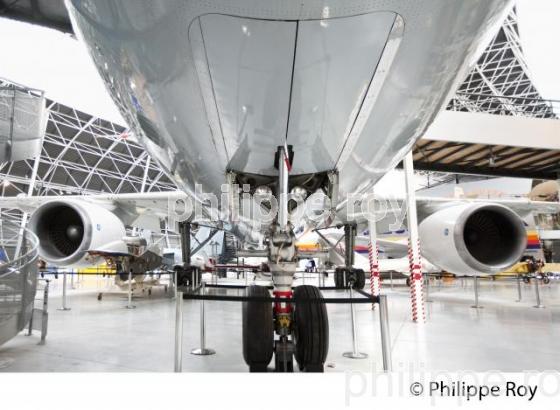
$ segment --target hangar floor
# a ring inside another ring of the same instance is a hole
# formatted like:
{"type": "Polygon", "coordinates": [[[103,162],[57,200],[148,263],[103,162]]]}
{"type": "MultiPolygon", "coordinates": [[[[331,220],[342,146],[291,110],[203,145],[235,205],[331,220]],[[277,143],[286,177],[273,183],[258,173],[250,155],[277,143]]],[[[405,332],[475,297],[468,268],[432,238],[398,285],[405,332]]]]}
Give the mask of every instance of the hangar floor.
{"type": "MultiPolygon", "coordinates": [[[[558,369],[560,358],[558,343],[560,338],[560,287],[557,281],[540,286],[544,309],[533,308],[535,301],[534,285],[522,284],[523,302],[515,302],[517,291],[515,282],[480,280],[480,309],[471,308],[473,301],[472,281],[434,282],[430,286],[427,307],[428,322],[424,327],[410,322],[410,305],[408,288],[398,280],[392,290],[386,281],[383,286],[389,297],[390,326],[393,351],[393,366],[395,370],[496,370],[509,371],[558,369]]],[[[175,304],[158,288],[151,297],[135,298],[136,310],[124,309],[126,302],[124,295],[106,295],[102,301],[96,300],[96,289],[80,289],[69,291],[68,304],[72,311],[55,310],[61,304],[60,287],[55,283],[50,301],[50,322],[46,346],[37,346],[38,336],[26,337],[23,333],[0,347],[0,371],[8,372],[65,371],[151,371],[168,372],[173,370],[173,356],[175,304]]],[[[207,320],[207,345],[217,351],[216,355],[203,357],[187,354],[199,342],[199,301],[185,301],[183,370],[195,372],[215,371],[228,372],[247,372],[241,353],[241,305],[230,302],[206,302],[207,320]]],[[[328,305],[330,326],[330,347],[326,371],[360,370],[364,371],[381,370],[381,361],[378,312],[373,313],[369,304],[356,304],[359,348],[370,356],[363,361],[344,358],[342,353],[351,349],[350,317],[348,305],[328,305]]]]}

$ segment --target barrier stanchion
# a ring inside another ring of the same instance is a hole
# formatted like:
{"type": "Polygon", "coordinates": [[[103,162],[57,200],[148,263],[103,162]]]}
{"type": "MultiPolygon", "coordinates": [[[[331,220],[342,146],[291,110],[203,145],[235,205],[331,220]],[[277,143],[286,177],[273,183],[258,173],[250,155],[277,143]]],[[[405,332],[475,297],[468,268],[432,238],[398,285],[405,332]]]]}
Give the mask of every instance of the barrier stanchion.
{"type": "Polygon", "coordinates": [[[178,283],[177,274],[177,270],[174,270],[173,281],[174,281],[173,286],[174,284],[174,298],[176,299],[178,296],[178,283]]]}
{"type": "Polygon", "coordinates": [[[72,309],[68,307],[67,306],[67,299],[66,301],[67,293],[67,272],[65,269],[63,272],[63,280],[62,299],[62,307],[61,307],[56,310],[63,311],[68,311],[72,309]]]}
{"type": "Polygon", "coordinates": [[[425,302],[427,303],[431,303],[433,301],[429,299],[430,291],[430,277],[427,273],[425,276],[425,284],[426,282],[425,291],[425,298],[426,298],[425,302]]]}
{"type": "Polygon", "coordinates": [[[539,287],[539,279],[535,274],[534,281],[535,285],[536,305],[533,307],[538,308],[543,308],[545,307],[541,302],[539,287]]]}
{"type": "MultiPolygon", "coordinates": [[[[353,350],[349,352],[344,352],[343,355],[345,357],[355,359],[363,359],[367,358],[367,354],[358,351],[356,331],[355,314],[355,308],[354,303],[350,303],[351,321],[352,340],[353,350]]],[[[353,299],[353,283],[351,282],[349,287],[350,295],[350,299],[353,299]]]]}
{"type": "Polygon", "coordinates": [[[128,280],[128,302],[126,306],[127,309],[134,309],[136,306],[132,304],[132,270],[129,271],[128,280]]]}
{"type": "Polygon", "coordinates": [[[39,345],[43,345],[46,343],[46,339],[48,327],[48,309],[49,287],[49,280],[46,280],[45,287],[43,293],[42,315],[41,326],[41,337],[39,345]]]}
{"type": "Polygon", "coordinates": [[[517,298],[516,302],[521,302],[522,300],[521,283],[520,276],[518,273],[516,276],[516,282],[517,286],[518,300],[517,298]]]}
{"type": "Polygon", "coordinates": [[[183,292],[177,292],[176,301],[175,335],[174,358],[174,372],[182,372],[182,349],[183,327],[183,292]]]}
{"type": "Polygon", "coordinates": [[[388,312],[387,295],[380,295],[379,300],[380,310],[379,308],[380,329],[382,353],[383,367],[384,371],[388,372],[392,371],[392,358],[390,332],[389,327],[388,312]]]}
{"type": "MultiPolygon", "coordinates": [[[[191,350],[191,354],[196,355],[211,355],[215,354],[215,350],[206,348],[206,340],[205,311],[205,307],[204,298],[200,302],[200,348],[196,348],[191,350]]],[[[202,282],[201,287],[201,294],[205,296],[205,282],[202,282]]]]}
{"type": "Polygon", "coordinates": [[[483,306],[480,306],[479,303],[479,286],[478,281],[479,277],[475,275],[473,280],[474,280],[473,284],[475,297],[475,303],[470,307],[478,309],[483,308],[483,306]]]}

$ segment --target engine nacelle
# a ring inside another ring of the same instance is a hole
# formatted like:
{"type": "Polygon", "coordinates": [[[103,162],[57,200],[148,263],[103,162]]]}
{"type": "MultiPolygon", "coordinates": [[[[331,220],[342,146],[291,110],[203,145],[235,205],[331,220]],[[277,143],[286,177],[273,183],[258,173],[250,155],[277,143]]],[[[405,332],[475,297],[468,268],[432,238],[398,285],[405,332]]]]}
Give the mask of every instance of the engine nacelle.
{"type": "Polygon", "coordinates": [[[55,200],[46,203],[39,207],[33,214],[29,222],[29,229],[35,233],[39,239],[39,256],[50,264],[61,267],[85,265],[91,263],[86,258],[88,250],[101,250],[115,252],[127,252],[127,246],[123,239],[127,233],[121,220],[111,212],[100,206],[83,201],[75,200],[55,200]]]}
{"type": "Polygon", "coordinates": [[[424,257],[437,266],[451,273],[462,275],[494,274],[505,270],[512,266],[520,260],[526,248],[527,235],[522,219],[510,209],[502,205],[480,203],[455,205],[443,208],[424,219],[419,226],[419,232],[421,240],[421,252],[424,257]]]}

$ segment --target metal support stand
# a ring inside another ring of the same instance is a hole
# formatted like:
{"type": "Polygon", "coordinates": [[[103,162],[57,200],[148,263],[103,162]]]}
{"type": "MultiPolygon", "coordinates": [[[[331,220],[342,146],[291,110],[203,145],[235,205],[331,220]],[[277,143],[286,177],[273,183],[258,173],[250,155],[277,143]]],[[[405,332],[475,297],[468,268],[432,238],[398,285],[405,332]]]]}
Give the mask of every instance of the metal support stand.
{"type": "Polygon", "coordinates": [[[389,326],[387,296],[385,295],[380,295],[379,300],[380,310],[379,308],[381,343],[382,351],[383,367],[384,371],[388,372],[392,371],[391,343],[389,326]]]}
{"type": "Polygon", "coordinates": [[[73,291],[75,289],[74,282],[74,272],[72,269],[71,274],[71,286],[70,286],[73,291]]]}
{"type": "Polygon", "coordinates": [[[521,284],[520,275],[518,275],[520,274],[516,275],[516,281],[517,287],[518,299],[515,301],[517,302],[521,302],[522,300],[521,284]]]}
{"type": "MultiPolygon", "coordinates": [[[[351,317],[351,321],[352,339],[353,349],[351,352],[347,352],[343,353],[343,356],[348,358],[355,359],[364,359],[368,357],[368,355],[364,353],[358,351],[356,331],[355,314],[355,307],[353,303],[350,304],[351,317]]],[[[353,299],[353,283],[350,283],[349,286],[350,295],[350,299],[353,299]]]]}
{"type": "Polygon", "coordinates": [[[128,302],[126,306],[127,309],[132,309],[136,308],[136,306],[132,304],[132,270],[129,271],[128,282],[128,302]]]}
{"type": "Polygon", "coordinates": [[[425,277],[425,284],[426,282],[425,291],[425,302],[428,303],[432,303],[433,301],[429,299],[430,293],[430,278],[428,274],[426,274],[425,277]]]}
{"type": "Polygon", "coordinates": [[[48,327],[48,308],[49,286],[49,282],[47,279],[43,293],[43,300],[41,316],[41,337],[39,345],[43,345],[46,343],[46,339],[48,327]]]}
{"type": "Polygon", "coordinates": [[[474,305],[470,306],[473,308],[480,309],[484,307],[482,306],[480,306],[479,303],[479,290],[478,281],[479,277],[478,276],[474,276],[474,280],[473,284],[475,297],[475,301],[474,305]]]}
{"type": "Polygon", "coordinates": [[[174,296],[175,300],[178,296],[178,279],[177,270],[174,270],[173,278],[174,296]]]}
{"type": "Polygon", "coordinates": [[[62,303],[62,307],[61,307],[56,310],[63,311],[68,311],[72,309],[68,307],[67,306],[66,302],[67,282],[67,274],[66,270],[64,270],[63,275],[63,284],[62,303]]]}
{"type": "Polygon", "coordinates": [[[182,354],[183,322],[183,292],[177,292],[176,303],[175,335],[174,358],[174,372],[182,372],[182,354]]]}
{"type": "MultiPolygon", "coordinates": [[[[212,355],[216,353],[214,349],[206,348],[206,343],[205,336],[206,332],[205,327],[205,308],[204,301],[203,298],[200,302],[200,348],[196,348],[191,350],[191,354],[196,355],[212,355]]],[[[205,293],[205,284],[206,283],[202,282],[201,289],[201,294],[204,295],[205,293]]]]}
{"type": "Polygon", "coordinates": [[[536,305],[535,304],[534,308],[543,308],[545,307],[541,302],[539,287],[539,279],[535,274],[534,281],[535,285],[536,305]]]}

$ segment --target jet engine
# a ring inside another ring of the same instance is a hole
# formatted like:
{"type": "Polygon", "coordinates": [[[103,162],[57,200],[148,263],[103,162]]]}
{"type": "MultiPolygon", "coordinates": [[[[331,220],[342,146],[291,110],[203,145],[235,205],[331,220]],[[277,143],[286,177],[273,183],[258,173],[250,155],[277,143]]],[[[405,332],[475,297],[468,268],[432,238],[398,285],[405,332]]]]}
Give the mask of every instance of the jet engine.
{"type": "Polygon", "coordinates": [[[98,205],[83,201],[55,200],[46,203],[39,207],[33,214],[29,222],[29,229],[36,234],[39,239],[39,254],[42,259],[55,266],[77,266],[92,263],[86,260],[88,250],[116,252],[127,253],[127,247],[123,239],[127,233],[121,220],[110,211],[98,205]]]}
{"type": "Polygon", "coordinates": [[[422,248],[421,252],[424,257],[437,266],[451,273],[462,275],[480,275],[497,273],[510,267],[519,261],[526,248],[526,232],[523,222],[520,217],[507,207],[496,204],[479,203],[455,205],[443,208],[431,214],[422,221],[419,227],[422,248]]]}

